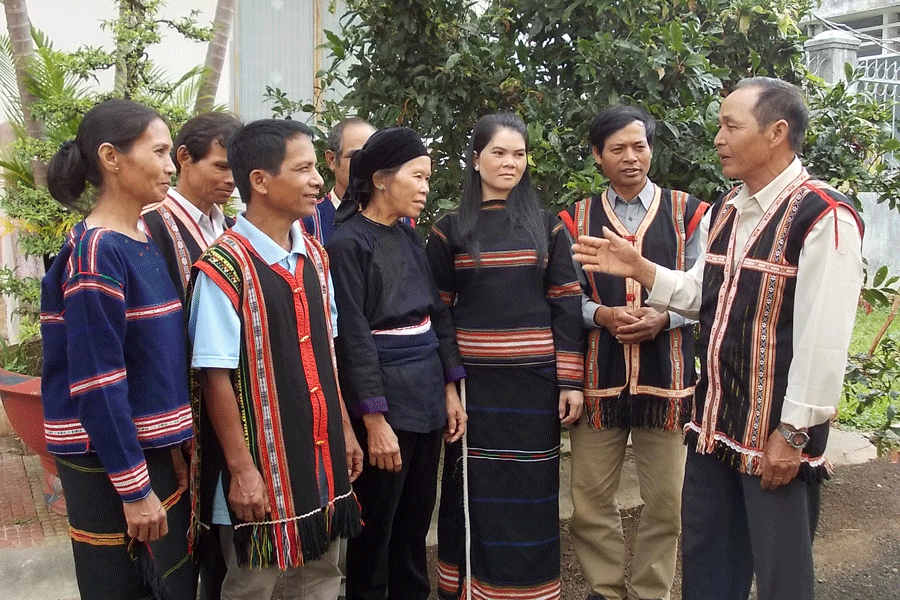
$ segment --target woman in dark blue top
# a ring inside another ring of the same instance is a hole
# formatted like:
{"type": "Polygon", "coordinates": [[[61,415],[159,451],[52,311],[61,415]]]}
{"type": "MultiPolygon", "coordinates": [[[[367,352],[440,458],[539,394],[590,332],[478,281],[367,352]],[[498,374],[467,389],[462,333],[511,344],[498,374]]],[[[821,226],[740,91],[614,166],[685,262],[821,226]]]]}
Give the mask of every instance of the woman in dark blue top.
{"type": "Polygon", "coordinates": [[[47,448],[55,454],[66,498],[79,589],[82,598],[194,598],[196,582],[192,561],[187,558],[186,536],[190,509],[186,493],[188,475],[181,447],[194,435],[187,389],[185,329],[181,304],[156,245],[137,226],[143,206],[164,200],[174,168],[170,158],[171,138],[166,124],[154,110],[129,101],[114,99],[99,104],[84,116],[75,139],[62,144],[48,166],[48,186],[52,195],[65,206],[81,211],[86,182],[97,187],[97,201],[84,220],[73,228],[42,283],[41,327],[44,349],[42,388],[47,448]]]}

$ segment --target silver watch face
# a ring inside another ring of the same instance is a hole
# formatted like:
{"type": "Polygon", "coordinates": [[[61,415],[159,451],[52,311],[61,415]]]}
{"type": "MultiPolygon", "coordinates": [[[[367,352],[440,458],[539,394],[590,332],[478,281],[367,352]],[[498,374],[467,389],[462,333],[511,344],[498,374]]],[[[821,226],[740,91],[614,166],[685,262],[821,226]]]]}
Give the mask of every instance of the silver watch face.
{"type": "Polygon", "coordinates": [[[809,437],[807,433],[802,431],[793,431],[782,425],[778,428],[782,435],[792,447],[799,449],[803,448],[809,442],[809,437]]]}

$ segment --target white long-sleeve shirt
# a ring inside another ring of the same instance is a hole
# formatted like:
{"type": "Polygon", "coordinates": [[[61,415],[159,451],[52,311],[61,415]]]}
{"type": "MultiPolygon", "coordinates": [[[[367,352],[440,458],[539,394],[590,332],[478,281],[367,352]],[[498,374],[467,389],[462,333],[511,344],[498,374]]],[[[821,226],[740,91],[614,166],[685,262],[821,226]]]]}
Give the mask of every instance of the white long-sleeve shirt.
{"type": "MultiPolygon", "coordinates": [[[[854,215],[844,206],[829,212],[812,227],[805,240],[798,262],[793,320],[793,356],[788,375],[788,384],[781,415],[781,422],[799,428],[820,424],[833,417],[840,398],[858,299],[863,280],[861,249],[861,233],[854,215]]],[[[697,318],[699,313],[710,216],[710,210],[700,224],[701,252],[693,267],[684,273],[657,266],[655,279],[647,303],[658,311],[673,310],[689,318],[697,318]]],[[[735,248],[740,250],[732,259],[737,266],[746,254],[746,246],[752,232],[767,210],[791,182],[800,175],[803,166],[796,157],[785,170],[755,195],[750,196],[745,185],[731,201],[737,212],[735,248]]]]}

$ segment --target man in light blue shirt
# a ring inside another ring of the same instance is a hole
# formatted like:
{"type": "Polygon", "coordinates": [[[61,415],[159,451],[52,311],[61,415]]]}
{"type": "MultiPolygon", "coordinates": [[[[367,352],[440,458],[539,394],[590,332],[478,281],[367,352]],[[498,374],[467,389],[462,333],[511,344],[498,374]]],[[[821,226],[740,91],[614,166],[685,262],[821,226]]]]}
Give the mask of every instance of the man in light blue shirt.
{"type": "Polygon", "coordinates": [[[312,213],[323,181],[316,170],[311,130],[294,121],[264,120],[246,125],[229,143],[228,155],[241,196],[247,201],[247,211],[238,217],[235,226],[216,241],[194,266],[189,329],[193,344],[192,366],[200,371],[200,432],[196,446],[200,475],[195,497],[197,526],[219,523],[228,568],[222,588],[222,598],[270,599],[276,583],[284,577],[290,596],[336,600],[340,583],[337,538],[352,537],[361,529],[359,507],[349,484],[361,471],[362,453],[349,422],[337,384],[333,344],[337,318],[327,257],[321,245],[301,231],[297,220],[312,213]]]}

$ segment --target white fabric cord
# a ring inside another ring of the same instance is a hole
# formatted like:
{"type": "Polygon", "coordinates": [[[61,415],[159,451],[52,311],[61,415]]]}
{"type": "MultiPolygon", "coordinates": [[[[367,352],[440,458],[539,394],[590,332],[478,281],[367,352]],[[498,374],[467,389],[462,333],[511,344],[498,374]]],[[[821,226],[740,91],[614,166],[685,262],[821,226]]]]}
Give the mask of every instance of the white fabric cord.
{"type": "MultiPolygon", "coordinates": [[[[463,504],[464,510],[465,560],[466,576],[465,580],[466,590],[466,600],[472,600],[472,582],[471,559],[471,538],[469,504],[468,477],[468,447],[467,442],[468,426],[462,439],[463,481],[463,504]]],[[[461,379],[460,398],[463,409],[466,410],[466,388],[465,379],[461,379]]]]}

